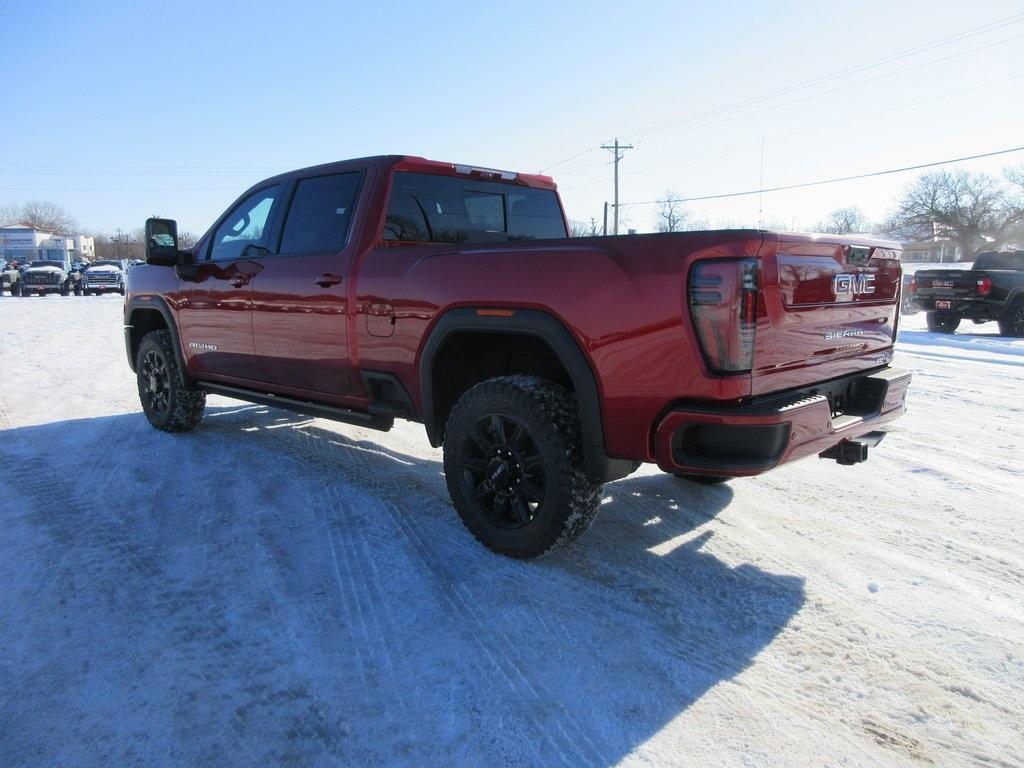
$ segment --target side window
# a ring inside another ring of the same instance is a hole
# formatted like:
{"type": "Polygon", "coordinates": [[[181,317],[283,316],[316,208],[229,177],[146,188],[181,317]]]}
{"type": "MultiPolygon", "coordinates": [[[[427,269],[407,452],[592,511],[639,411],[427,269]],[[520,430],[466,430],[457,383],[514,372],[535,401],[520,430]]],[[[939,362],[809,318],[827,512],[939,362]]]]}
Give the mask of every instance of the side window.
{"type": "Polygon", "coordinates": [[[239,259],[248,245],[265,246],[268,234],[267,229],[271,214],[280,195],[280,186],[276,185],[256,192],[236,207],[216,230],[212,242],[209,259],[217,261],[225,261],[239,259]]]}
{"type": "Polygon", "coordinates": [[[352,216],[361,174],[356,172],[305,179],[301,180],[298,184],[289,209],[284,227],[280,251],[285,254],[330,251],[339,251],[344,246],[352,216]]]}

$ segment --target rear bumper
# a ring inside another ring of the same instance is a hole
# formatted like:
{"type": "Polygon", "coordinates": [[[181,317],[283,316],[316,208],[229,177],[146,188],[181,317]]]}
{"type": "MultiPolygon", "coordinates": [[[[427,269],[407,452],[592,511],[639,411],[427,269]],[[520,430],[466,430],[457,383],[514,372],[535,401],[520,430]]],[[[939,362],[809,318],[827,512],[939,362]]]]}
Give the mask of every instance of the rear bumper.
{"type": "Polygon", "coordinates": [[[947,298],[939,296],[915,297],[913,302],[920,310],[941,312],[945,314],[952,314],[971,319],[997,319],[1002,312],[1002,304],[984,299],[947,298]],[[950,307],[941,309],[936,307],[936,302],[949,301],[950,307]]]}
{"type": "Polygon", "coordinates": [[[759,398],[741,407],[728,409],[680,407],[669,411],[656,427],[654,438],[655,457],[660,468],[673,474],[701,474],[734,477],[756,475],[785,463],[826,451],[842,441],[862,436],[899,417],[905,411],[905,396],[912,374],[895,368],[885,368],[874,372],[850,376],[795,391],[759,398]],[[833,404],[842,405],[842,415],[833,416],[833,404]]]}

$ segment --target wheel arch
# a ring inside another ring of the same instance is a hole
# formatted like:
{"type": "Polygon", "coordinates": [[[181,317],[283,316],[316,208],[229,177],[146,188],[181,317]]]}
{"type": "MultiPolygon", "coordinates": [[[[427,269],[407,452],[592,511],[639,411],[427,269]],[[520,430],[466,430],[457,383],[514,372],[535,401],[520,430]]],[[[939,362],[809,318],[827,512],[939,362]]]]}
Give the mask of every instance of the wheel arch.
{"type": "Polygon", "coordinates": [[[189,389],[194,388],[188,376],[177,327],[174,317],[165,300],[161,297],[131,297],[126,303],[124,328],[126,349],[129,365],[134,373],[136,366],[136,361],[139,347],[144,336],[153,330],[168,330],[171,336],[182,385],[189,389]]]}
{"type": "MultiPolygon", "coordinates": [[[[446,419],[454,402],[437,387],[438,366],[448,345],[461,334],[482,334],[486,337],[534,340],[548,349],[560,365],[577,398],[584,455],[588,477],[595,482],[603,483],[626,476],[638,466],[637,462],[609,458],[605,448],[601,402],[597,377],[588,358],[576,340],[560,320],[545,311],[528,309],[512,309],[510,315],[483,314],[475,307],[450,309],[438,319],[423,346],[419,357],[420,415],[432,445],[436,447],[443,442],[446,419]]],[[[469,377],[470,384],[479,382],[469,377]]],[[[521,371],[503,371],[499,374],[521,371]]]]}

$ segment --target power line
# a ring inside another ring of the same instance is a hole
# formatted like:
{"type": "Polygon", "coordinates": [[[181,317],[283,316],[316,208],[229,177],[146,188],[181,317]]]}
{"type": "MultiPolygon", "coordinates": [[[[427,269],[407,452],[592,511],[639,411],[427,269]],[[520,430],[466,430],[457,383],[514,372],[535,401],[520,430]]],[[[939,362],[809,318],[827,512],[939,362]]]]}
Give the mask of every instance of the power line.
{"type": "MultiPolygon", "coordinates": [[[[750,111],[726,117],[713,121],[650,137],[640,142],[641,144],[658,140],[719,125],[777,109],[801,103],[871,83],[921,68],[1008,43],[1024,38],[1024,34],[1016,36],[952,54],[891,72],[885,73],[827,90],[788,101],[769,105],[750,111]]],[[[581,172],[597,167],[596,165],[583,165],[563,172],[564,175],[581,172]]],[[[678,124],[688,121],[682,120],[678,124]]]]}
{"type": "Polygon", "coordinates": [[[769,111],[801,103],[899,75],[915,70],[1016,41],[1024,38],[1024,34],[1005,39],[900,69],[836,87],[828,90],[784,102],[769,105],[747,112],[722,118],[718,120],[684,128],[644,139],[645,143],[650,142],[760,114],[769,111]]]}
{"type": "MultiPolygon", "coordinates": [[[[717,107],[702,113],[698,113],[670,122],[625,134],[629,138],[727,111],[815,85],[921,53],[991,31],[1024,21],[1024,12],[1000,19],[950,35],[920,44],[911,48],[825,75],[778,89],[734,103],[717,107]]],[[[602,147],[593,146],[555,163],[550,164],[540,169],[542,173],[592,153],[602,147]]],[[[938,63],[946,59],[940,59],[929,63],[938,63]]]]}
{"type": "Polygon", "coordinates": [[[855,175],[801,183],[790,185],[737,192],[672,199],[643,201],[622,203],[621,206],[657,204],[667,202],[690,202],[738,197],[796,189],[881,176],[978,159],[1024,151],[1024,146],[910,166],[855,175]]]}
{"type": "Polygon", "coordinates": [[[1001,19],[951,35],[873,60],[849,67],[842,70],[778,89],[770,92],[665,123],[626,134],[627,138],[661,130],[665,128],[702,118],[796,91],[889,63],[988,32],[1018,23],[1024,19],[1024,13],[1001,19]]]}
{"type": "MultiPolygon", "coordinates": [[[[766,142],[781,141],[875,117],[910,108],[1017,80],[1024,77],[1023,73],[998,80],[948,92],[920,100],[899,105],[874,112],[861,114],[848,118],[784,134],[767,137],[766,142]]],[[[760,147],[761,142],[757,141],[724,149],[663,163],[622,174],[630,177],[700,160],[716,157],[738,151],[760,147]]],[[[564,192],[604,183],[603,178],[570,187],[565,187],[564,192]]],[[[562,174],[573,172],[568,170],[562,174]]]]}

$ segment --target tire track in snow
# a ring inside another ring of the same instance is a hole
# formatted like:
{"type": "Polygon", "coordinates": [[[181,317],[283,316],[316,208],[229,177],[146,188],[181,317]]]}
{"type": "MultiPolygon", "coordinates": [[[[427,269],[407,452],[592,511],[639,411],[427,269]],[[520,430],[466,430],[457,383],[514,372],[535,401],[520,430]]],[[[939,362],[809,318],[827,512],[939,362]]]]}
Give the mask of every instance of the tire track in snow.
{"type": "MultiPolygon", "coordinates": [[[[442,561],[434,553],[434,549],[396,506],[409,501],[408,478],[390,479],[367,465],[366,453],[361,446],[333,445],[331,441],[297,425],[294,429],[279,428],[262,431],[286,453],[306,465],[313,464],[330,475],[328,482],[342,469],[348,476],[345,481],[373,489],[388,513],[394,532],[400,535],[424,567],[431,573],[444,599],[455,612],[471,620],[475,628],[470,634],[471,639],[483,652],[491,668],[500,673],[515,696],[513,700],[525,692],[536,701],[559,706],[564,717],[554,719],[559,733],[552,733],[530,708],[517,704],[528,721],[544,735],[566,765],[607,763],[589,736],[577,726],[561,704],[538,682],[524,672],[525,666],[514,645],[507,638],[508,632],[496,631],[496,627],[473,608],[474,600],[487,602],[487,596],[468,595],[458,587],[442,561]],[[591,755],[580,750],[579,743],[588,745],[591,755]],[[302,437],[298,440],[284,432],[298,432],[302,437]],[[568,734],[565,727],[571,728],[575,733],[568,734]]],[[[469,559],[481,556],[479,546],[466,535],[461,527],[443,526],[455,530],[455,535],[444,535],[443,528],[431,529],[432,536],[444,539],[446,557],[454,560],[461,550],[469,559]]],[[[510,568],[502,562],[490,576],[502,575],[510,568]]],[[[315,426],[318,432],[331,432],[315,426]]],[[[451,508],[446,498],[443,506],[451,508]]],[[[359,439],[338,435],[347,440],[359,439]]],[[[542,754],[537,757],[544,763],[542,754]]]]}

